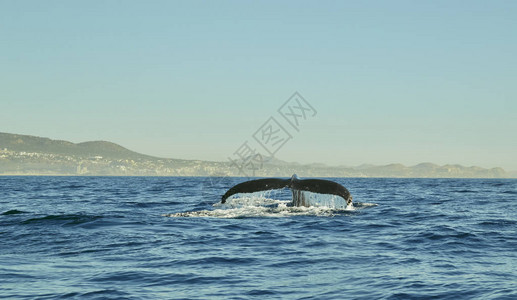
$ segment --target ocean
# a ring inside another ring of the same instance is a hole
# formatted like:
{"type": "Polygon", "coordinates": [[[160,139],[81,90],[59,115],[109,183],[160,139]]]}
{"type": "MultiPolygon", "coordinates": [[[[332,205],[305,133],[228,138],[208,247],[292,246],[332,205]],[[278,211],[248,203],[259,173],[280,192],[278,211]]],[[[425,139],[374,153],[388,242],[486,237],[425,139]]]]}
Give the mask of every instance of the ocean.
{"type": "Polygon", "coordinates": [[[238,195],[225,204],[219,204],[220,198],[229,187],[247,178],[163,177],[0,177],[0,299],[341,299],[517,299],[517,179],[440,179],[332,178],[349,189],[354,198],[354,208],[347,207],[333,196],[310,194],[312,208],[289,207],[290,190],[238,195]]]}

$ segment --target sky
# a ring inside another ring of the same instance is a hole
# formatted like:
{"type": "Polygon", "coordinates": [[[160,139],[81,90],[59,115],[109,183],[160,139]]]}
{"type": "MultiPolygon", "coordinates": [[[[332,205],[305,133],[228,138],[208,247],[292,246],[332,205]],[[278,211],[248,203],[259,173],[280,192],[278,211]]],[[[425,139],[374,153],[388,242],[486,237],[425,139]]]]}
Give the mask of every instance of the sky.
{"type": "Polygon", "coordinates": [[[0,0],[0,132],[34,135],[77,142],[106,139],[138,152],[162,157],[222,161],[235,157],[244,144],[262,155],[272,149],[256,134],[266,127],[272,117],[290,137],[275,145],[274,156],[285,161],[349,166],[400,163],[410,166],[424,162],[517,170],[517,1],[109,1],[17,1],[0,0]],[[308,113],[292,127],[279,110],[281,106],[308,113]],[[296,91],[313,110],[301,110],[290,98],[296,91]]]}

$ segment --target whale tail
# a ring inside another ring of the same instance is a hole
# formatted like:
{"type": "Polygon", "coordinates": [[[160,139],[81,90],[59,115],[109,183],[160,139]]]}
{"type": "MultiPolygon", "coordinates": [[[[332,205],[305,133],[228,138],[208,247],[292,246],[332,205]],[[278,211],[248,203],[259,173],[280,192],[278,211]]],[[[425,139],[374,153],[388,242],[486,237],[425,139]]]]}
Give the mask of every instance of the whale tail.
{"type": "Polygon", "coordinates": [[[347,206],[352,204],[352,197],[349,191],[341,185],[333,181],[320,179],[307,179],[301,180],[295,174],[289,179],[273,178],[269,178],[246,181],[238,184],[229,189],[222,197],[221,203],[225,203],[230,196],[240,193],[250,193],[278,189],[289,188],[292,190],[293,198],[293,206],[309,206],[303,194],[303,191],[307,191],[315,193],[336,195],[341,197],[346,201],[347,206]]]}
{"type": "Polygon", "coordinates": [[[264,179],[260,179],[243,182],[236,185],[229,189],[222,197],[221,203],[225,203],[227,198],[235,194],[242,193],[250,193],[278,189],[289,188],[291,183],[291,179],[268,178],[264,179]]]}

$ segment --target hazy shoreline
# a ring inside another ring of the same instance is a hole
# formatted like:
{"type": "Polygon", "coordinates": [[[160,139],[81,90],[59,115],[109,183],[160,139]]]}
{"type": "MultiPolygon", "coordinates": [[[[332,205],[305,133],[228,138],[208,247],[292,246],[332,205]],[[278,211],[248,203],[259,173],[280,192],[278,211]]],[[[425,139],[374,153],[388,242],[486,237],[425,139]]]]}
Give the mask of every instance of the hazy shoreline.
{"type": "MultiPolygon", "coordinates": [[[[0,177],[111,177],[140,177],[145,178],[149,177],[178,178],[197,178],[201,177],[212,178],[264,178],[270,176],[247,176],[231,175],[227,176],[193,175],[100,175],[64,174],[19,174],[13,173],[11,174],[5,173],[0,175],[0,177]]],[[[386,177],[369,176],[310,176],[314,178],[348,178],[359,179],[363,178],[366,179],[460,179],[473,180],[482,179],[487,180],[494,179],[492,180],[507,179],[511,180],[513,179],[517,179],[517,177],[419,177],[385,176],[386,177]]],[[[290,177],[288,176],[275,176],[278,177],[290,177]]]]}
{"type": "Polygon", "coordinates": [[[0,133],[0,176],[120,176],[165,177],[288,177],[295,173],[302,177],[365,178],[517,178],[517,173],[507,172],[501,168],[484,168],[473,166],[467,167],[455,164],[441,165],[430,163],[421,163],[410,167],[396,163],[382,166],[365,164],[356,167],[332,166],[318,163],[304,164],[284,161],[269,157],[257,161],[243,156],[242,161],[232,162],[228,161],[222,162],[159,158],[134,152],[114,143],[103,141],[86,142],[75,144],[70,142],[32,136],[4,133],[0,133]]]}

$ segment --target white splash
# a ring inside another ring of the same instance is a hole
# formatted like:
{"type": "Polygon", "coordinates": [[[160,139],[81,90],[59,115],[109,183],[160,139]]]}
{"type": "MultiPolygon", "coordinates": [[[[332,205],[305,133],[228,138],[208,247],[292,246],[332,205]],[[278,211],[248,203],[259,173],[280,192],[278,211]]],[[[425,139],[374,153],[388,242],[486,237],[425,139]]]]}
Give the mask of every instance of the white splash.
{"type": "Polygon", "coordinates": [[[266,217],[281,217],[304,216],[314,216],[331,217],[339,215],[346,215],[351,213],[359,208],[364,207],[359,203],[346,206],[331,206],[336,202],[310,202],[315,204],[309,207],[297,207],[287,206],[291,202],[287,200],[278,200],[270,198],[254,196],[250,197],[234,198],[228,199],[226,203],[217,203],[212,206],[216,209],[210,210],[204,210],[166,214],[162,215],[168,217],[198,217],[221,218],[243,218],[266,217]]]}

